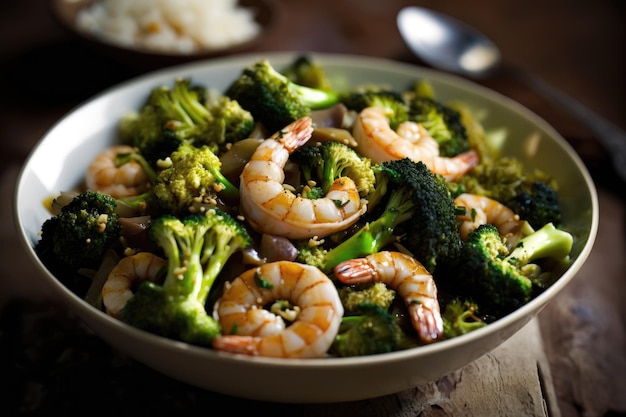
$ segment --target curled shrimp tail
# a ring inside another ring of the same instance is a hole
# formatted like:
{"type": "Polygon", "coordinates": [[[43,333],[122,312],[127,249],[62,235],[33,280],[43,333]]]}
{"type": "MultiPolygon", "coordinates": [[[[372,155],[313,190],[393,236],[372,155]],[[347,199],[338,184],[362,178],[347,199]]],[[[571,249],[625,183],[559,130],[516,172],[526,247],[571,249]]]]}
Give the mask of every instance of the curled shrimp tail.
{"type": "MultiPolygon", "coordinates": [[[[470,149],[470,150],[462,153],[450,158],[441,157],[437,159],[434,159],[429,168],[433,171],[442,175],[447,181],[456,181],[465,175],[481,161],[478,153],[475,149],[470,149]],[[440,168],[443,164],[447,168],[440,168]]],[[[430,161],[427,161],[427,167],[430,161]]]]}
{"type": "Polygon", "coordinates": [[[439,306],[435,310],[431,307],[427,308],[423,305],[419,305],[414,308],[410,309],[411,319],[412,323],[417,323],[416,328],[418,336],[421,342],[426,344],[435,342],[441,338],[443,334],[443,321],[441,316],[439,313],[439,306]]]}
{"type": "Polygon", "coordinates": [[[335,277],[345,284],[355,284],[371,282],[372,278],[376,273],[376,272],[366,260],[365,258],[358,258],[345,261],[335,267],[334,271],[335,277]]]}
{"type": "Polygon", "coordinates": [[[448,181],[457,180],[479,163],[479,155],[474,149],[452,157],[441,156],[438,143],[433,139],[423,127],[415,123],[407,122],[398,127],[398,131],[394,131],[390,125],[383,108],[377,107],[367,107],[360,112],[353,128],[353,135],[358,143],[357,150],[364,156],[376,163],[407,158],[416,161],[421,161],[433,172],[441,175],[448,181]]]}
{"type": "Polygon", "coordinates": [[[466,193],[463,193],[455,198],[455,205],[460,208],[464,208],[464,212],[456,216],[460,223],[459,231],[463,240],[467,240],[469,234],[481,224],[492,224],[497,228],[501,236],[507,239],[509,246],[515,244],[519,239],[525,227],[525,223],[515,212],[505,205],[496,200],[485,196],[466,193]]]}
{"type": "Polygon", "coordinates": [[[365,257],[344,261],[334,268],[335,277],[344,284],[354,284],[370,282],[382,282],[386,285],[396,290],[398,295],[403,299],[408,311],[409,317],[420,341],[426,344],[439,340],[443,334],[443,320],[441,316],[435,281],[432,276],[420,262],[409,256],[399,252],[383,251],[365,257]]]}
{"type": "Polygon", "coordinates": [[[290,154],[309,140],[312,133],[312,119],[305,117],[294,122],[263,141],[256,149],[243,169],[240,178],[240,211],[252,228],[259,232],[294,239],[302,239],[314,237],[324,237],[349,227],[358,221],[367,209],[367,201],[361,198],[358,187],[352,179],[344,177],[335,180],[325,196],[317,199],[309,199],[295,192],[295,188],[284,183],[285,177],[284,169],[290,154]]]}
{"type": "Polygon", "coordinates": [[[304,117],[295,121],[285,128],[274,133],[271,139],[280,141],[289,152],[292,152],[306,143],[311,137],[314,131],[312,119],[308,117],[304,117]]]}
{"type": "Polygon", "coordinates": [[[239,354],[243,354],[253,356],[259,355],[258,348],[258,337],[237,335],[223,335],[225,336],[220,336],[213,339],[212,344],[213,348],[217,350],[222,351],[239,354]]]}
{"type": "Polygon", "coordinates": [[[308,265],[290,261],[275,261],[245,271],[227,285],[214,313],[222,328],[223,335],[213,341],[213,347],[218,350],[247,355],[292,358],[323,357],[332,344],[339,328],[343,314],[343,308],[337,289],[331,279],[318,268],[308,265]],[[259,310],[264,310],[269,304],[278,300],[290,302],[291,308],[284,310],[276,311],[272,308],[264,314],[258,314],[259,310]],[[272,316],[284,314],[289,325],[278,319],[282,325],[277,325],[272,316]],[[260,280],[265,285],[259,285],[260,280]]]}

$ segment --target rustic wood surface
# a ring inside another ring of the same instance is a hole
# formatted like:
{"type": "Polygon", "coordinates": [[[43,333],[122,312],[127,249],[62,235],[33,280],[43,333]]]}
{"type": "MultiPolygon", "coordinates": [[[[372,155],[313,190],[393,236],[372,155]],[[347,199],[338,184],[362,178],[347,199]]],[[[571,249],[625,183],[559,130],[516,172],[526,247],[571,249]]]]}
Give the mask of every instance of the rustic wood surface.
{"type": "MultiPolygon", "coordinates": [[[[177,401],[199,406],[210,401],[277,415],[449,416],[626,416],[626,343],[625,214],[624,183],[617,180],[605,153],[583,123],[547,101],[514,76],[504,72],[497,77],[480,82],[529,107],[556,127],[575,147],[587,164],[598,187],[600,202],[600,228],[597,241],[588,261],[572,283],[539,314],[538,318],[501,347],[459,371],[430,384],[380,399],[332,405],[299,406],[249,402],[197,391],[176,385],[177,401]]],[[[623,1],[567,2],[556,0],[521,2],[510,0],[445,1],[358,0],[334,1],[279,0],[280,18],[273,31],[256,50],[306,50],[379,56],[418,64],[395,30],[395,14],[402,5],[415,4],[444,11],[483,29],[502,47],[506,62],[532,71],[626,129],[625,60],[625,5],[623,1]]],[[[138,74],[142,70],[97,54],[67,36],[49,16],[46,0],[7,0],[0,3],[0,159],[1,163],[0,196],[11,201],[14,182],[22,161],[38,138],[63,114],[82,101],[105,88],[138,74]]],[[[16,243],[11,206],[0,206],[0,257],[0,305],[18,300],[54,302],[32,277],[36,273],[16,243]]],[[[110,359],[116,365],[107,371],[113,375],[145,372],[135,364],[110,359]]],[[[32,401],[36,386],[31,383],[21,397],[1,398],[22,404],[32,401]]],[[[87,345],[101,352],[104,348],[91,340],[87,345]]],[[[8,372],[0,372],[2,386],[6,385],[8,372]]],[[[69,339],[56,342],[70,344],[66,349],[77,349],[69,339]]],[[[7,349],[1,344],[5,371],[7,349]]],[[[37,414],[22,407],[23,414],[37,414]]],[[[62,377],[71,382],[74,374],[62,377]]],[[[173,382],[156,379],[165,385],[173,382]]]]}

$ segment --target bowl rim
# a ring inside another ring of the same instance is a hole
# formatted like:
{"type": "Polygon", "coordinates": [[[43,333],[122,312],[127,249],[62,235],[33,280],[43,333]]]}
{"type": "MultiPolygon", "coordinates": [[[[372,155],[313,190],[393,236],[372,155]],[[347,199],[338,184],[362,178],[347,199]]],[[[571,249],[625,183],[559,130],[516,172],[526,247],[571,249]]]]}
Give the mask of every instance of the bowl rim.
{"type": "MultiPolygon", "coordinates": [[[[198,61],[157,70],[140,75],[107,88],[76,106],[55,122],[38,140],[23,163],[17,178],[13,202],[15,224],[20,242],[37,264],[38,268],[47,276],[46,282],[51,285],[56,294],[62,296],[64,301],[88,315],[130,336],[169,348],[182,347],[195,356],[209,357],[238,363],[245,362],[254,366],[307,369],[331,368],[335,370],[371,364],[373,356],[333,358],[290,359],[237,355],[188,344],[156,335],[133,327],[114,318],[90,305],[64,285],[39,260],[22,225],[18,205],[26,171],[34,154],[56,126],[74,114],[78,109],[112,92],[152,78],[174,75],[180,72],[191,73],[207,66],[214,68],[252,61],[261,58],[272,60],[286,60],[303,53],[299,51],[277,51],[248,53],[198,61]]],[[[587,241],[576,258],[564,273],[548,288],[526,304],[489,325],[466,334],[432,344],[399,351],[375,355],[376,363],[382,365],[422,357],[436,351],[447,351],[469,342],[503,331],[512,323],[532,319],[549,301],[553,296],[569,283],[589,256],[597,236],[599,220],[599,208],[596,188],[590,174],[580,157],[569,143],[546,121],[522,105],[500,93],[461,77],[386,58],[347,54],[315,52],[306,52],[316,60],[331,62],[335,65],[363,66],[388,71],[389,67],[415,72],[447,84],[455,88],[460,85],[505,105],[525,117],[544,130],[565,149],[583,177],[591,199],[591,219],[587,241]]],[[[506,336],[501,343],[510,337],[506,336]]]]}

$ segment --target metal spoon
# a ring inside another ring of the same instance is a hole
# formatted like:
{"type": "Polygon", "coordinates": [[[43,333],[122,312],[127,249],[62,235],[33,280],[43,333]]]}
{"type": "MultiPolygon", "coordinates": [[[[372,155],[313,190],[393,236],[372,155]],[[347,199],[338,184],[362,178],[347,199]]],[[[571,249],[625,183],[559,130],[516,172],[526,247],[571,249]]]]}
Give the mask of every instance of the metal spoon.
{"type": "MultiPolygon", "coordinates": [[[[502,60],[498,47],[482,33],[466,24],[447,15],[420,7],[410,6],[401,10],[397,17],[397,24],[401,35],[411,50],[426,63],[433,67],[476,79],[482,79],[494,74],[500,68],[502,60]]],[[[574,99],[542,80],[518,67],[517,73],[544,97],[570,112],[587,125],[611,156],[616,171],[622,180],[626,182],[626,132],[574,99]]]]}

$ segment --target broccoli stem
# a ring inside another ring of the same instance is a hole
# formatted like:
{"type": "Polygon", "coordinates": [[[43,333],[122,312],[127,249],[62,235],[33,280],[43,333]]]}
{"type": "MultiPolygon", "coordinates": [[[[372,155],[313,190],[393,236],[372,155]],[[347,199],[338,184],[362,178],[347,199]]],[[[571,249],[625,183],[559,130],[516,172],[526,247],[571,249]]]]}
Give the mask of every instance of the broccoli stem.
{"type": "Polygon", "coordinates": [[[537,259],[546,258],[550,258],[559,260],[568,256],[572,248],[573,242],[572,234],[556,228],[553,223],[548,223],[541,228],[521,239],[516,246],[505,259],[514,265],[523,266],[537,259]]]}
{"type": "Polygon", "coordinates": [[[205,290],[206,284],[203,278],[203,272],[200,254],[201,254],[204,242],[204,235],[197,233],[192,236],[185,238],[181,236],[178,241],[174,235],[166,236],[171,244],[167,246],[162,246],[167,259],[169,259],[167,277],[163,285],[164,290],[168,296],[179,297],[184,299],[191,298],[203,303],[202,293],[208,294],[208,289],[205,290]],[[186,253],[180,253],[182,248],[186,253]],[[191,240],[187,242],[183,241],[191,240]]]}
{"type": "Polygon", "coordinates": [[[237,201],[240,196],[240,189],[227,179],[223,174],[220,169],[216,169],[215,167],[211,166],[206,168],[216,179],[222,188],[220,190],[216,190],[224,197],[228,200],[233,201],[237,201]]]}
{"type": "Polygon", "coordinates": [[[477,309],[477,305],[469,301],[465,301],[460,299],[455,299],[445,306],[442,316],[444,323],[444,338],[450,338],[465,334],[483,327],[488,324],[476,315],[477,309]]]}
{"type": "Polygon", "coordinates": [[[378,252],[384,247],[396,241],[397,235],[394,233],[396,226],[411,218],[414,211],[414,203],[411,197],[410,191],[405,186],[392,192],[384,210],[380,217],[364,226],[353,235],[329,251],[326,256],[326,269],[330,270],[343,261],[372,254],[378,252]]]}
{"type": "Polygon", "coordinates": [[[302,98],[305,103],[313,110],[322,109],[329,107],[337,103],[338,99],[338,95],[331,91],[327,91],[314,89],[300,85],[292,84],[292,88],[297,91],[302,98]]]}
{"type": "Polygon", "coordinates": [[[174,101],[181,104],[184,114],[180,114],[185,117],[187,125],[193,125],[198,124],[202,125],[207,123],[212,117],[209,109],[200,102],[197,97],[193,96],[189,86],[189,81],[186,80],[175,83],[173,90],[174,101]]]}
{"type": "Polygon", "coordinates": [[[298,94],[305,104],[313,110],[322,109],[329,107],[337,103],[339,99],[339,95],[335,91],[317,89],[304,86],[293,82],[286,76],[278,71],[272,66],[268,65],[268,73],[288,84],[298,94]]]}

